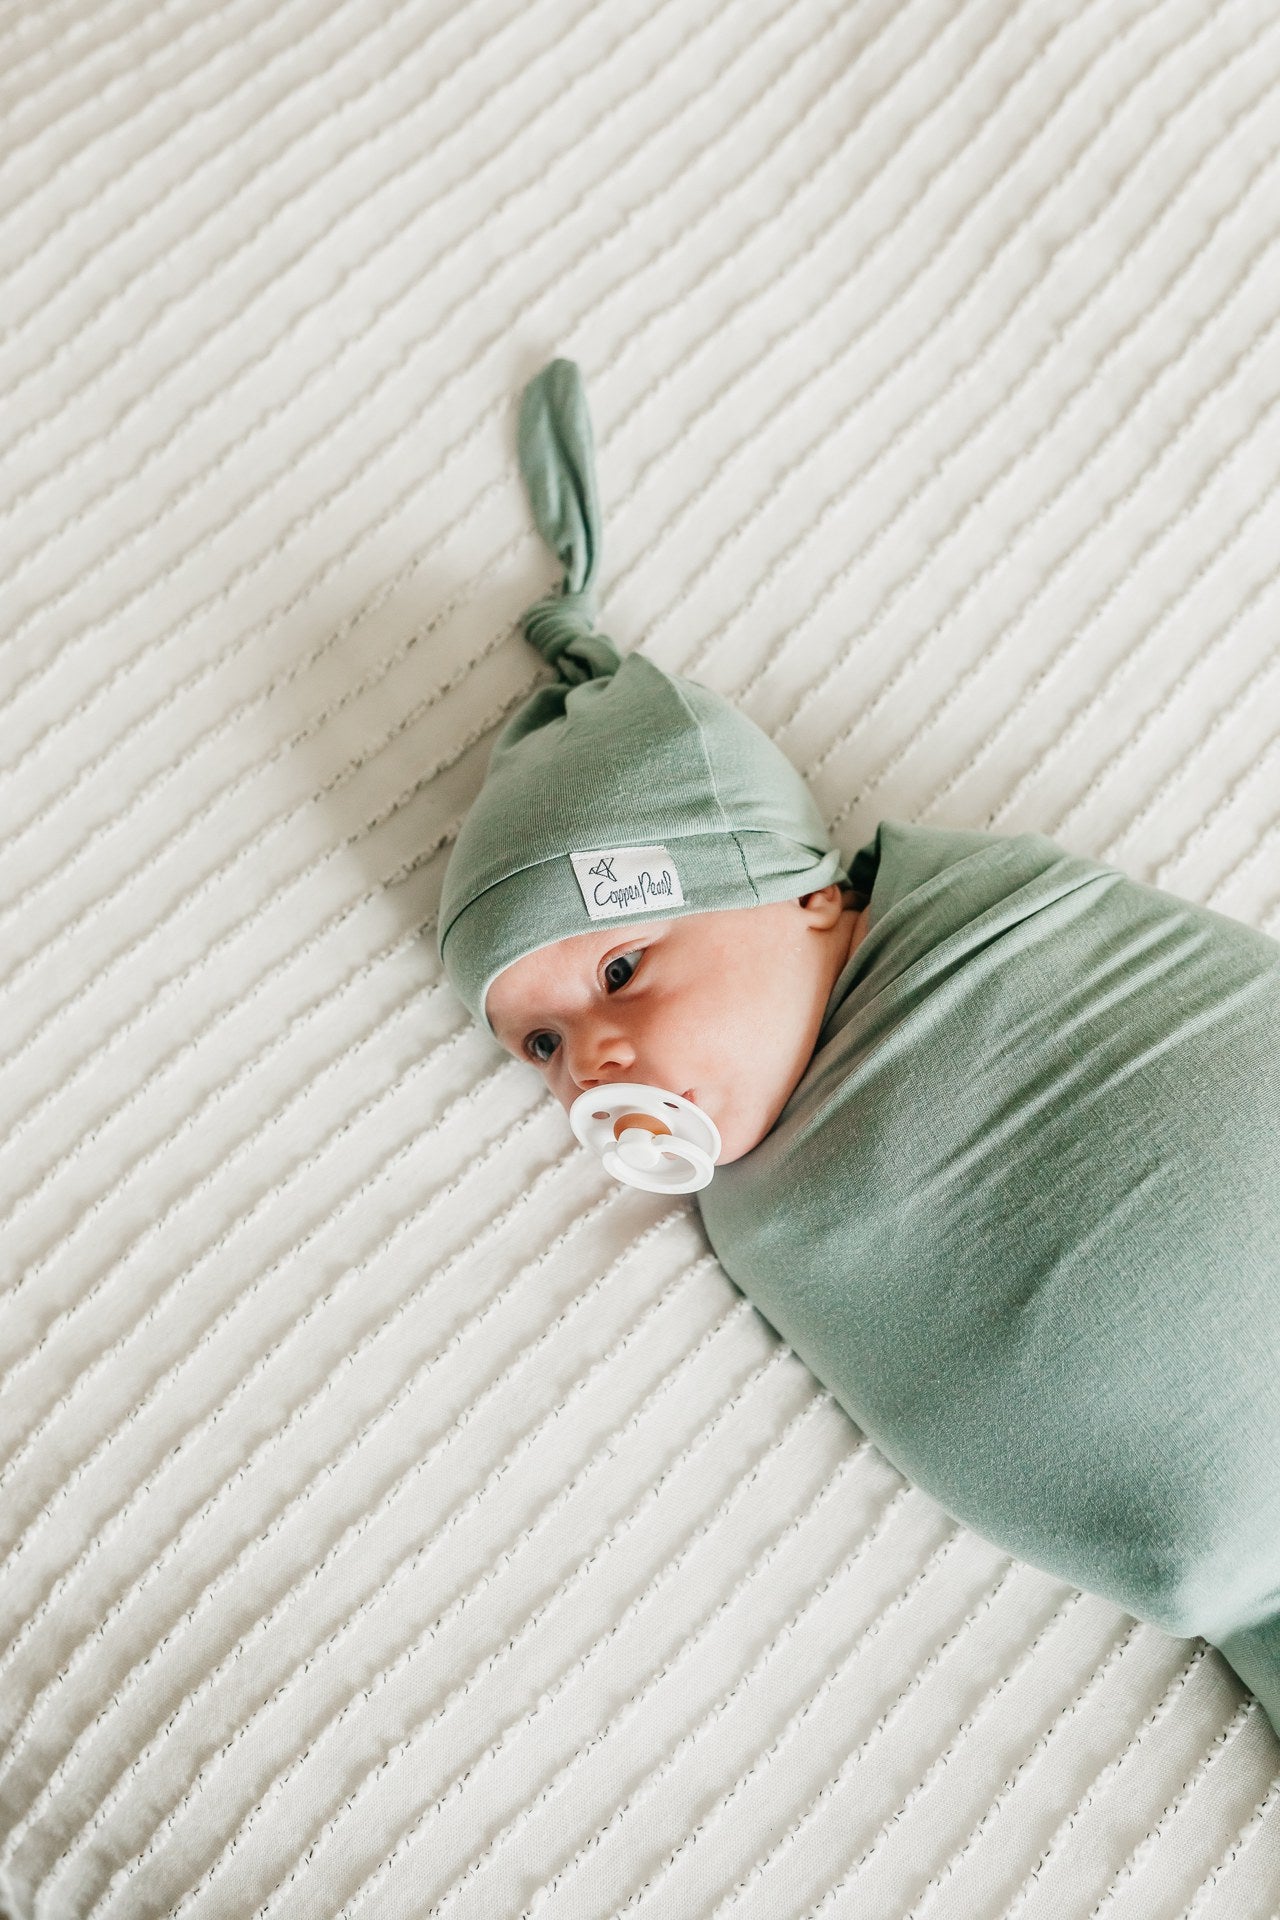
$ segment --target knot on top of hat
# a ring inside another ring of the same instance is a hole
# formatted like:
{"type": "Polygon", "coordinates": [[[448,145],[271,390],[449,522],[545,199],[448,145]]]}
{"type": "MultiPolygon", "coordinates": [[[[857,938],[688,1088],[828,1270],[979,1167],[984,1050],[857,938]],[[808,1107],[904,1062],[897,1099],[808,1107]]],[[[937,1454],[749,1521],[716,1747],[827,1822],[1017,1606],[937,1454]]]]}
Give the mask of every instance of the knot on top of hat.
{"type": "Polygon", "coordinates": [[[526,637],[569,684],[613,674],[620,659],[611,641],[595,631],[595,578],[599,564],[601,540],[591,424],[579,368],[564,358],[551,361],[527,386],[522,399],[518,436],[520,465],[539,533],[566,567],[561,591],[541,598],[522,616],[526,637]]]}
{"type": "Polygon", "coordinates": [[[566,591],[544,597],[528,608],[523,617],[524,635],[565,681],[572,684],[613,674],[619,664],[619,655],[611,640],[595,630],[594,594],[590,590],[576,593],[566,591]]]}

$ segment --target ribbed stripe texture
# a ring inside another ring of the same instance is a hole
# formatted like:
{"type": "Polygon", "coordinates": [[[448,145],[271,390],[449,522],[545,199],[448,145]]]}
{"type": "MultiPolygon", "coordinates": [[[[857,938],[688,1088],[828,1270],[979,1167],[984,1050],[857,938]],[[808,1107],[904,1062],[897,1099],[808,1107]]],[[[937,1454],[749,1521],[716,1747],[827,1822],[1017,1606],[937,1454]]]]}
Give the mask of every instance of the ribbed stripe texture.
{"type": "Polygon", "coordinates": [[[495,734],[540,673],[515,624],[554,571],[528,522],[513,446],[519,390],[553,353],[581,363],[595,417],[605,534],[601,624],[739,702],[794,758],[850,851],[886,817],[1040,832],[1280,934],[1280,17],[1268,0],[567,0],[101,0],[1,5],[0,832],[0,1905],[9,1920],[317,1920],[651,1915],[939,1920],[1271,1920],[1280,1910],[1280,1750],[1223,1662],[1004,1558],[903,1483],[714,1264],[691,1209],[609,1186],[528,1073],[470,1028],[433,955],[441,870],[495,734]]]}

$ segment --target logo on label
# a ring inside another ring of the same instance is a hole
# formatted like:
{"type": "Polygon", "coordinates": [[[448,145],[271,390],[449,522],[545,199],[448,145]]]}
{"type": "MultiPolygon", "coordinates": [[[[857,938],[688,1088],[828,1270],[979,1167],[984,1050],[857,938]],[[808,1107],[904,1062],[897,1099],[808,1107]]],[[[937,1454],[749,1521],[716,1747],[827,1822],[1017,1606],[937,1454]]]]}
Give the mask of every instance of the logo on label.
{"type": "Polygon", "coordinates": [[[678,874],[666,847],[646,847],[584,851],[570,856],[587,912],[592,919],[616,918],[629,914],[655,912],[685,904],[678,874]]]}

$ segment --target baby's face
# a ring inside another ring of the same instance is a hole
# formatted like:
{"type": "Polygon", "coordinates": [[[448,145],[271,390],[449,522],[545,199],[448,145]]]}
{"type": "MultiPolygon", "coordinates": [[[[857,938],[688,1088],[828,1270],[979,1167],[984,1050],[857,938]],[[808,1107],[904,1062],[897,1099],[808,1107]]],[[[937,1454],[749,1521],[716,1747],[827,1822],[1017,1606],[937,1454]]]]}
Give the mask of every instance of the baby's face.
{"type": "Polygon", "coordinates": [[[721,1166],[745,1155],[768,1133],[809,1063],[831,988],[865,928],[865,917],[845,906],[839,888],[831,886],[797,900],[592,930],[528,954],[500,973],[489,989],[485,1010],[498,1038],[513,1054],[536,1065],[566,1110],[583,1090],[612,1082],[639,1081],[682,1094],[710,1113],[722,1136],[721,1166]]]}

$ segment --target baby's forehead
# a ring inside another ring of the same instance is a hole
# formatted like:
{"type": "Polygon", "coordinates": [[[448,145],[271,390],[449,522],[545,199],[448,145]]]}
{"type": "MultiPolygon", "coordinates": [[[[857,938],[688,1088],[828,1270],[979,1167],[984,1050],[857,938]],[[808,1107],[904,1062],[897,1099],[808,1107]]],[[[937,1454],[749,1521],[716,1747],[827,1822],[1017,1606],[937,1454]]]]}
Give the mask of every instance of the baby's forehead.
{"type": "Polygon", "coordinates": [[[559,1003],[593,989],[599,969],[608,956],[625,952],[631,944],[646,948],[660,945],[677,950],[681,964],[696,972],[703,953],[711,966],[729,938],[740,948],[744,940],[772,941],[776,936],[777,906],[761,903],[753,906],[678,915],[670,919],[629,922],[615,921],[534,949],[502,970],[489,986],[484,1011],[499,1039],[519,1039],[530,1020],[551,1014],[559,1003]]]}
{"type": "Polygon", "coordinates": [[[531,1012],[582,981],[593,978],[596,968],[606,955],[626,948],[630,940],[656,941],[674,923],[651,921],[627,924],[617,922],[560,939],[531,951],[503,969],[490,984],[486,999],[486,1015],[501,1038],[504,1026],[517,1025],[531,1012]]]}

